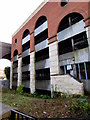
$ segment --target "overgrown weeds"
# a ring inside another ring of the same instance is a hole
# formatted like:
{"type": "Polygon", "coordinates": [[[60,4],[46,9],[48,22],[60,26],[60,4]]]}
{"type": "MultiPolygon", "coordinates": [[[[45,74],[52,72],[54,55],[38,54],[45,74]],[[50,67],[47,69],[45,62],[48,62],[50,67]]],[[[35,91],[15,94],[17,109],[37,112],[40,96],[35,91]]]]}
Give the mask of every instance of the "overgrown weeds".
{"type": "Polygon", "coordinates": [[[79,116],[86,116],[84,117],[90,116],[90,103],[88,103],[86,97],[84,96],[82,96],[79,98],[74,99],[74,100],[71,105],[71,108],[72,112],[73,112],[79,116]]]}
{"type": "Polygon", "coordinates": [[[23,93],[23,87],[25,86],[21,85],[17,87],[16,91],[21,94],[23,93]]]}
{"type": "Polygon", "coordinates": [[[18,109],[19,111],[24,113],[28,115],[32,115],[38,118],[87,118],[85,117],[89,118],[90,116],[90,98],[85,96],[71,97],[65,97],[67,98],[63,97],[63,98],[61,97],[52,99],[51,97],[49,100],[48,95],[44,95],[42,94],[40,95],[35,92],[34,94],[30,94],[26,93],[20,94],[15,91],[7,89],[8,90],[2,90],[2,99],[3,103],[7,104],[18,109]]]}

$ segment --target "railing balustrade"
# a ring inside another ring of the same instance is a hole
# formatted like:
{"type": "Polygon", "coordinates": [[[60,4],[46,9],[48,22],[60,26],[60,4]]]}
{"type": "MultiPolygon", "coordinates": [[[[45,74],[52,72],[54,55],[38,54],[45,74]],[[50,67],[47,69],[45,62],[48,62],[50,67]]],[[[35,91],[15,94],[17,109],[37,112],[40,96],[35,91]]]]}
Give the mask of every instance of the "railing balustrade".
{"type": "Polygon", "coordinates": [[[11,120],[36,120],[38,119],[32,116],[29,116],[25,114],[13,109],[12,111],[11,109],[11,120]]]}

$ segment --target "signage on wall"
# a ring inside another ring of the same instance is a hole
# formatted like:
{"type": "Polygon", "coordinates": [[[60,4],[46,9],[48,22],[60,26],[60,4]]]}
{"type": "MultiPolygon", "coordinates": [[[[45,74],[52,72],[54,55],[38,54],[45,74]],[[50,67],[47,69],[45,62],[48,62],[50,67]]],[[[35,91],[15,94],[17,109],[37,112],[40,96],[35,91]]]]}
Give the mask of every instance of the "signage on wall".
{"type": "Polygon", "coordinates": [[[67,65],[67,70],[71,70],[72,68],[72,66],[71,65],[67,65]]]}

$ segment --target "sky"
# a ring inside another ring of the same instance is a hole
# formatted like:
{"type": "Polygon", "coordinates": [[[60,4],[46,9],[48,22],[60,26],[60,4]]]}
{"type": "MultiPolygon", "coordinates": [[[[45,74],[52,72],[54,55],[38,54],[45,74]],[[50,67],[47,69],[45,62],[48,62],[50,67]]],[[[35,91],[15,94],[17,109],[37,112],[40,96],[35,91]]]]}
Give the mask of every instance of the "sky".
{"type": "Polygon", "coordinates": [[[4,68],[8,66],[9,68],[11,66],[11,62],[8,60],[4,59],[0,59],[0,70],[4,70],[4,68]]]}
{"type": "MultiPolygon", "coordinates": [[[[12,36],[14,32],[15,34],[15,32],[22,24],[36,9],[44,0],[0,0],[0,41],[10,43],[12,43],[12,36]]],[[[54,1],[54,2],[58,0],[52,0],[50,1],[54,1]]],[[[88,0],[82,0],[85,1],[90,1],[88,0]]],[[[75,1],[77,0],[72,0],[75,1]]]]}
{"type": "Polygon", "coordinates": [[[0,0],[0,41],[10,43],[12,43],[12,36],[13,34],[22,24],[36,9],[44,0],[0,0]]]}
{"type": "MultiPolygon", "coordinates": [[[[12,36],[14,33],[22,24],[36,9],[44,0],[0,0],[0,40],[1,42],[12,43],[12,36]]],[[[10,61],[4,59],[0,59],[0,69],[5,70],[3,69],[7,66],[10,66],[10,61]]]]}
{"type": "MultiPolygon", "coordinates": [[[[12,36],[15,32],[23,23],[36,9],[44,0],[0,0],[0,41],[8,43],[12,43],[12,36]]],[[[0,69],[4,69],[5,66],[10,66],[10,61],[6,60],[2,60],[4,59],[0,60],[0,69]]],[[[88,0],[83,0],[86,1],[90,1],[88,0]]],[[[54,1],[55,3],[55,0],[54,1]]]]}

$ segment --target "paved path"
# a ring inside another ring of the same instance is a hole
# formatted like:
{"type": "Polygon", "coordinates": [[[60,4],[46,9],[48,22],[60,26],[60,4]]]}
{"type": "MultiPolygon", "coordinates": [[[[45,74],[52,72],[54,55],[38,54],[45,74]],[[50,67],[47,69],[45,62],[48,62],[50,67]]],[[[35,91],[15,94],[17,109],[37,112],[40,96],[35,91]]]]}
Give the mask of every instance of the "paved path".
{"type": "Polygon", "coordinates": [[[13,108],[0,102],[0,120],[3,118],[5,118],[9,116],[10,116],[11,112],[11,108],[12,110],[13,108]]]}

